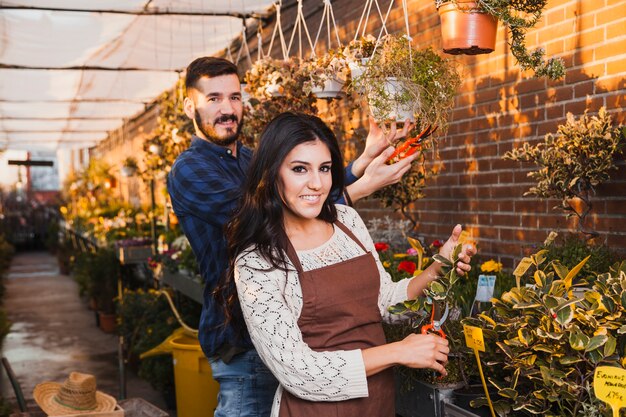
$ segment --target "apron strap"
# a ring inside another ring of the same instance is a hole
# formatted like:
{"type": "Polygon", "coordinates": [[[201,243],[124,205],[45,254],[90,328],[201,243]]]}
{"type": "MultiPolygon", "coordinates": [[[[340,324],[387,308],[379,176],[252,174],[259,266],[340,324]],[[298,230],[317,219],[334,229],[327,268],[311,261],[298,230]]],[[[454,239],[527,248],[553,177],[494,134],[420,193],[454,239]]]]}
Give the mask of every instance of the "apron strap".
{"type": "MultiPolygon", "coordinates": [[[[296,251],[288,238],[287,241],[287,256],[297,270],[298,274],[302,274],[304,272],[298,256],[296,251]]],[[[366,254],[368,251],[362,243],[350,230],[350,229],[338,220],[334,224],[341,229],[344,233],[358,244],[366,254]]]]}
{"type": "Polygon", "coordinates": [[[358,238],[350,231],[350,229],[338,220],[335,223],[344,233],[353,240],[362,248],[365,253],[368,253],[368,251],[358,238]]]}

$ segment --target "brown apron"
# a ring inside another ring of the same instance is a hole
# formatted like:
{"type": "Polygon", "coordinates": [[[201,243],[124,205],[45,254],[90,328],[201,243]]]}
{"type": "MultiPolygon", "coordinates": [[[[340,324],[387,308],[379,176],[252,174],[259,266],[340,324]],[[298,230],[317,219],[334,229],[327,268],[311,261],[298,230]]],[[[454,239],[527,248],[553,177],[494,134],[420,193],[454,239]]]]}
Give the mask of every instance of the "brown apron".
{"type": "MultiPolygon", "coordinates": [[[[367,253],[346,261],[309,271],[304,272],[294,248],[290,243],[287,254],[298,272],[303,298],[303,305],[298,324],[303,336],[303,340],[315,351],[328,351],[364,349],[381,345],[386,343],[378,303],[380,284],[380,276],[374,258],[346,226],[338,221],[334,224],[341,229],[367,253]]],[[[370,396],[342,401],[322,402],[314,402],[301,399],[283,389],[279,417],[395,417],[394,399],[395,391],[392,369],[390,368],[367,378],[370,396]]]]}

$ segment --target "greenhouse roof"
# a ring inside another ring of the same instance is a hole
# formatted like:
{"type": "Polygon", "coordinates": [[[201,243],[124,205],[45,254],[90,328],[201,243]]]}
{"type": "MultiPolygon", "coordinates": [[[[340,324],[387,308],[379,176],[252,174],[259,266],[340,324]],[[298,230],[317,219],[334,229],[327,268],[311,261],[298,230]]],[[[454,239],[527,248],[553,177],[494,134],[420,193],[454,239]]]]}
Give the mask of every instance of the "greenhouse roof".
{"type": "Polygon", "coordinates": [[[0,0],[0,149],[51,150],[66,148],[84,148],[93,145],[107,137],[108,132],[121,127],[124,121],[136,115],[165,90],[172,88],[188,64],[196,57],[215,54],[229,47],[255,17],[266,15],[273,3],[267,0],[72,0],[0,0]]]}

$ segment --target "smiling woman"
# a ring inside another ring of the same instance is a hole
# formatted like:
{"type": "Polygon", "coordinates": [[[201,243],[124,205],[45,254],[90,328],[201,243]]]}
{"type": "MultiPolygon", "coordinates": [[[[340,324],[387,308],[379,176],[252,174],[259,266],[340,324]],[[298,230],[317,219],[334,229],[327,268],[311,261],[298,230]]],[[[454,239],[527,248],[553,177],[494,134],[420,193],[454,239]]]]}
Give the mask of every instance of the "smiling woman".
{"type": "MultiPolygon", "coordinates": [[[[391,366],[401,364],[415,368],[432,368],[444,374],[449,342],[437,335],[411,335],[399,342],[386,344],[381,320],[391,320],[387,307],[420,294],[429,282],[437,278],[440,266],[434,264],[415,278],[394,283],[381,264],[368,231],[356,211],[346,206],[333,204],[333,196],[341,193],[344,184],[341,154],[335,136],[318,117],[288,112],[277,116],[265,129],[251,162],[240,208],[225,229],[229,245],[229,272],[224,275],[215,295],[223,303],[228,324],[240,329],[242,333],[246,326],[258,354],[280,383],[271,416],[370,415],[394,417],[394,384],[391,366]]],[[[448,256],[461,229],[443,246],[444,255],[448,256]]]]}

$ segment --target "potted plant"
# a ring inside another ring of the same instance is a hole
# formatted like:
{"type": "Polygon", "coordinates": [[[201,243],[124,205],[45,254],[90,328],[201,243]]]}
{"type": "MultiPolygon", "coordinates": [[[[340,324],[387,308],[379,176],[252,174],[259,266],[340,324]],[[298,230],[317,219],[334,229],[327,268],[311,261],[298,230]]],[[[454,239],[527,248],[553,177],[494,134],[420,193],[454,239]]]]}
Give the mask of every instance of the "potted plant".
{"type": "Polygon", "coordinates": [[[586,112],[577,121],[571,113],[567,113],[567,123],[558,126],[557,134],[548,133],[543,141],[532,147],[527,141],[522,146],[506,153],[503,158],[521,162],[532,162],[541,168],[527,175],[537,182],[524,195],[533,195],[540,198],[560,200],[560,205],[555,207],[566,213],[567,217],[577,216],[579,230],[590,238],[597,236],[597,232],[587,227],[586,220],[593,207],[592,197],[597,186],[609,179],[609,171],[617,169],[615,158],[621,153],[626,143],[626,128],[613,127],[610,116],[602,106],[597,116],[588,117],[586,112]]]}
{"type": "Polygon", "coordinates": [[[304,91],[309,92],[319,98],[329,99],[342,97],[343,94],[342,90],[348,76],[348,67],[346,59],[341,50],[332,50],[322,55],[314,57],[307,61],[303,66],[303,70],[308,73],[310,79],[304,83],[304,91]]]}
{"type": "MultiPolygon", "coordinates": [[[[607,408],[594,397],[592,384],[595,367],[604,365],[626,368],[626,341],[624,334],[626,327],[626,304],[624,299],[626,286],[626,262],[617,263],[606,273],[582,274],[583,268],[589,257],[582,259],[575,267],[568,268],[555,259],[549,261],[550,244],[546,248],[522,260],[514,272],[518,285],[493,301],[493,308],[477,317],[464,319],[464,324],[482,327],[487,351],[481,357],[490,384],[499,391],[493,404],[498,415],[508,415],[514,410],[522,415],[608,416],[607,408]]],[[[483,400],[474,401],[474,405],[485,404],[483,400]]]]}
{"type": "Polygon", "coordinates": [[[137,171],[138,167],[137,159],[135,157],[129,156],[124,160],[121,168],[121,172],[122,176],[126,177],[130,177],[134,175],[137,171]]]}
{"type": "Polygon", "coordinates": [[[512,53],[523,70],[530,70],[534,71],[535,76],[553,79],[560,79],[564,74],[564,64],[561,59],[553,58],[545,60],[545,51],[540,48],[529,52],[525,44],[525,37],[527,30],[533,28],[540,19],[548,0],[434,0],[442,20],[442,33],[444,52],[453,53],[467,53],[472,54],[489,52],[493,51],[495,44],[495,33],[498,19],[509,28],[511,35],[508,42],[512,53]],[[481,35],[474,32],[475,28],[481,30],[488,28],[491,32],[486,36],[487,43],[481,43],[481,35]],[[466,33],[467,40],[462,39],[461,33],[466,33]]]}
{"type": "Polygon", "coordinates": [[[413,49],[406,37],[386,35],[367,64],[365,72],[356,80],[356,85],[364,90],[367,96],[371,111],[375,119],[380,122],[391,120],[402,121],[419,119],[422,126],[435,125],[445,129],[447,121],[460,80],[454,63],[441,57],[430,48],[421,50],[413,49]]]}
{"type": "MultiPolygon", "coordinates": [[[[446,366],[448,374],[444,379],[430,370],[399,367],[395,368],[396,386],[396,413],[404,417],[424,417],[429,416],[444,417],[443,402],[453,402],[454,390],[463,386],[470,376],[476,372],[470,352],[464,347],[460,319],[462,312],[456,292],[457,287],[465,286],[464,278],[457,275],[452,265],[456,263],[462,246],[458,245],[449,260],[437,254],[425,257],[426,252],[418,240],[409,238],[411,248],[405,253],[391,253],[390,248],[380,243],[376,246],[385,267],[394,280],[402,279],[419,273],[435,260],[442,262],[444,275],[438,280],[431,283],[422,297],[400,303],[390,308],[391,313],[409,318],[402,324],[394,324],[385,326],[387,338],[392,341],[404,339],[409,333],[419,331],[422,326],[429,323],[428,317],[433,308],[441,308],[443,323],[442,329],[450,343],[451,352],[450,360],[446,366]]],[[[431,245],[429,248],[436,252],[439,245],[431,245]]]]}
{"type": "Polygon", "coordinates": [[[299,82],[298,75],[300,64],[294,58],[287,60],[281,60],[268,57],[255,62],[245,76],[245,82],[251,97],[259,99],[264,98],[268,99],[271,98],[281,97],[285,94],[285,90],[293,88],[291,84],[299,82]]]}
{"type": "Polygon", "coordinates": [[[344,49],[343,54],[346,58],[351,78],[353,82],[357,79],[364,73],[366,65],[374,52],[377,43],[376,39],[371,35],[367,35],[351,41],[344,49]]]}

